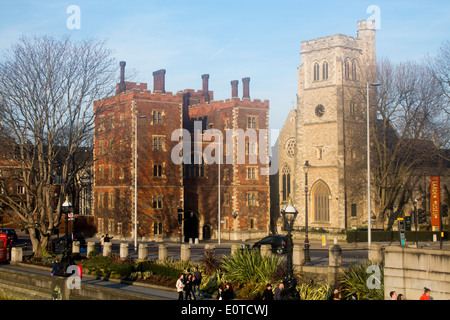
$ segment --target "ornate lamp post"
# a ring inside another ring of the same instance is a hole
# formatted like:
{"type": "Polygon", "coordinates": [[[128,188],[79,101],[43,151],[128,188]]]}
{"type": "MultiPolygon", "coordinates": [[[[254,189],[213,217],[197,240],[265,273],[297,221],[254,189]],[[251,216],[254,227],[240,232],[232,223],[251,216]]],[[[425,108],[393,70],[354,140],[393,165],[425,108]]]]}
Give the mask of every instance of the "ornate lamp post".
{"type": "Polygon", "coordinates": [[[73,207],[71,202],[69,201],[67,195],[65,201],[62,205],[62,213],[66,215],[65,218],[65,244],[63,254],[63,256],[61,260],[61,267],[60,274],[65,275],[67,270],[69,266],[73,264],[72,261],[70,254],[68,238],[68,226],[69,214],[72,210],[73,207]]]}
{"type": "Polygon", "coordinates": [[[295,219],[296,219],[298,212],[292,202],[291,198],[289,198],[289,202],[287,206],[282,209],[281,211],[288,233],[288,239],[287,250],[288,248],[287,257],[287,275],[283,281],[284,289],[281,294],[283,300],[299,300],[299,294],[296,288],[297,282],[293,274],[293,250],[292,231],[295,219]]]}
{"type": "Polygon", "coordinates": [[[310,166],[308,161],[306,161],[305,164],[305,239],[304,244],[305,260],[305,264],[311,262],[310,258],[309,249],[310,248],[308,232],[308,170],[310,166]]]}

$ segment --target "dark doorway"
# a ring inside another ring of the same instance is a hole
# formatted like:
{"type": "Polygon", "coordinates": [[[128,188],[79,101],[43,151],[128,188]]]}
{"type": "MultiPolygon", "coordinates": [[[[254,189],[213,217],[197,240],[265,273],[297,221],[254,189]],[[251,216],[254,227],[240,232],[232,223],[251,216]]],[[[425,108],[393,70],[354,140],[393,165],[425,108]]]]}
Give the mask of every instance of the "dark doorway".
{"type": "Polygon", "coordinates": [[[208,224],[207,224],[203,226],[203,240],[210,240],[211,238],[211,226],[208,224]]]}
{"type": "Polygon", "coordinates": [[[184,241],[189,243],[189,239],[192,238],[194,242],[194,240],[199,237],[199,225],[198,214],[191,210],[187,210],[185,213],[184,222],[184,233],[185,237],[184,241]]]}

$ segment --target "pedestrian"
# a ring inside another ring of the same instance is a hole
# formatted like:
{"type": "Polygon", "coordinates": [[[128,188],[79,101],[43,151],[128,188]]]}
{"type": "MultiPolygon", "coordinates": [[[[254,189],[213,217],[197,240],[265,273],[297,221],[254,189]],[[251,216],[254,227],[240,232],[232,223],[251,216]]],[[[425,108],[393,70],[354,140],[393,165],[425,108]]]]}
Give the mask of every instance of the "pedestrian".
{"type": "Polygon", "coordinates": [[[53,266],[51,273],[52,278],[54,275],[58,275],[60,271],[60,266],[61,266],[58,259],[56,259],[53,266]]]}
{"type": "Polygon", "coordinates": [[[333,297],[332,300],[341,300],[341,292],[340,294],[339,289],[335,288],[333,293],[333,297]]]}
{"type": "Polygon", "coordinates": [[[107,235],[104,237],[104,242],[110,242],[110,238],[111,239],[114,237],[109,237],[109,234],[105,234],[107,235]]]}
{"type": "Polygon", "coordinates": [[[196,266],[195,268],[194,266],[194,276],[193,293],[195,297],[195,291],[197,290],[199,294],[197,295],[202,296],[204,295],[202,291],[200,289],[201,282],[202,278],[202,274],[201,273],[196,266]]]}
{"type": "MultiPolygon", "coordinates": [[[[194,292],[192,292],[193,284],[193,276],[190,272],[190,270],[188,267],[187,272],[184,276],[184,282],[185,288],[184,286],[185,296],[185,300],[192,300],[192,296],[190,295],[194,292]]],[[[195,295],[193,295],[193,299],[196,300],[195,295]]]]}
{"type": "Polygon", "coordinates": [[[405,300],[405,298],[403,294],[398,294],[397,299],[398,300],[405,300]]]}
{"type": "Polygon", "coordinates": [[[263,293],[263,297],[262,295],[263,300],[274,300],[274,293],[273,293],[271,284],[267,284],[266,288],[263,293]]]}
{"type": "Polygon", "coordinates": [[[217,300],[223,300],[223,291],[222,287],[219,286],[218,289],[217,300]]]}
{"type": "Polygon", "coordinates": [[[424,288],[424,292],[420,298],[419,300],[430,300],[431,290],[429,288],[425,287],[424,288]]]}
{"type": "Polygon", "coordinates": [[[231,300],[235,298],[235,294],[230,283],[226,283],[225,285],[225,289],[223,291],[223,300],[231,300]]]}
{"type": "Polygon", "coordinates": [[[179,295],[178,298],[178,300],[183,300],[183,293],[185,285],[184,284],[184,276],[182,273],[176,283],[176,288],[179,295]]]}
{"type": "Polygon", "coordinates": [[[398,298],[396,291],[391,291],[390,294],[390,299],[388,300],[397,300],[397,296],[398,298]]]}
{"type": "Polygon", "coordinates": [[[284,287],[283,283],[281,283],[278,285],[279,286],[275,288],[274,297],[275,300],[281,300],[281,292],[283,291],[284,287]]]}

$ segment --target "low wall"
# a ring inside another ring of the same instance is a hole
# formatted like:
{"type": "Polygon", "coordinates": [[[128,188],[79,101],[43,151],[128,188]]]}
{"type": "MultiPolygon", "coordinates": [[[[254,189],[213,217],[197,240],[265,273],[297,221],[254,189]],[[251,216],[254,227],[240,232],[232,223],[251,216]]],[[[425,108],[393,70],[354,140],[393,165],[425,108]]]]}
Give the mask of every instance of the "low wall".
{"type": "Polygon", "coordinates": [[[67,283],[70,279],[57,276],[51,278],[50,273],[51,269],[48,269],[49,275],[47,276],[29,273],[22,271],[2,268],[0,274],[0,293],[22,300],[146,300],[150,298],[146,295],[142,295],[111,288],[105,288],[85,283],[81,284],[80,289],[69,289],[67,283]]]}
{"type": "Polygon", "coordinates": [[[384,286],[385,294],[385,298],[389,300],[389,292],[394,291],[401,293],[405,296],[407,300],[418,300],[423,293],[424,286],[431,289],[431,297],[437,300],[450,300],[450,252],[442,250],[433,250],[419,249],[397,246],[390,246],[385,248],[384,286]]]}

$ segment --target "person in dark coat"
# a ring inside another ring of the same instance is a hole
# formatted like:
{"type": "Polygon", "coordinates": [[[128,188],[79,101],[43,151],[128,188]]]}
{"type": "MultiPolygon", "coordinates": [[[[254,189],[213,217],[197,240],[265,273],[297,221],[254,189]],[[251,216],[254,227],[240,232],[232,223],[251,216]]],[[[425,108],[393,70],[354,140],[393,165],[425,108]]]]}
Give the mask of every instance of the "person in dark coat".
{"type": "Polygon", "coordinates": [[[271,284],[267,284],[266,288],[263,293],[263,297],[262,295],[263,300],[274,300],[274,293],[273,293],[271,284]]]}
{"type": "Polygon", "coordinates": [[[57,275],[59,274],[61,265],[60,264],[58,259],[56,259],[51,272],[51,276],[54,277],[52,276],[57,275]]]}
{"type": "Polygon", "coordinates": [[[235,298],[235,294],[230,284],[231,283],[226,283],[225,288],[222,295],[224,301],[225,300],[231,300],[235,298]]]}

